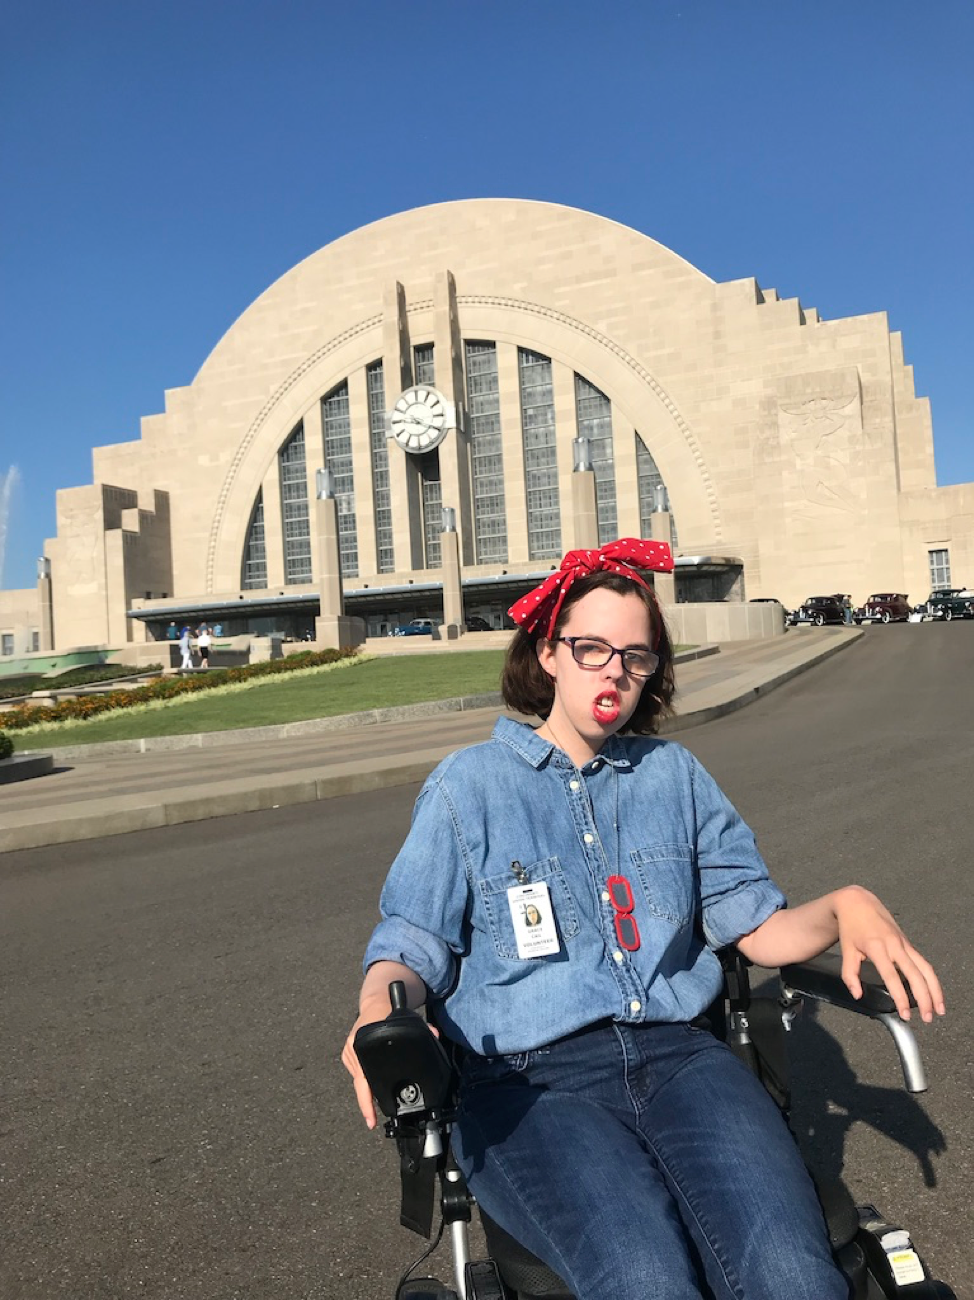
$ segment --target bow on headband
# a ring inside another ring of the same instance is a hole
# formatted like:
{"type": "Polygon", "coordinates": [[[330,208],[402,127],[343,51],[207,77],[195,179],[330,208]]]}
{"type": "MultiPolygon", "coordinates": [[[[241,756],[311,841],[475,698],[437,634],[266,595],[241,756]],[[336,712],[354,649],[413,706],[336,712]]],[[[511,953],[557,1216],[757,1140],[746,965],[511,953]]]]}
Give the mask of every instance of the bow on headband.
{"type": "Polygon", "coordinates": [[[633,567],[671,573],[675,565],[668,543],[649,540],[626,538],[608,543],[597,550],[572,550],[565,555],[559,568],[534,589],[515,603],[508,612],[513,621],[530,634],[540,626],[546,627],[545,635],[550,638],[563,602],[576,579],[601,570],[618,573],[649,589],[648,585],[633,567]]]}

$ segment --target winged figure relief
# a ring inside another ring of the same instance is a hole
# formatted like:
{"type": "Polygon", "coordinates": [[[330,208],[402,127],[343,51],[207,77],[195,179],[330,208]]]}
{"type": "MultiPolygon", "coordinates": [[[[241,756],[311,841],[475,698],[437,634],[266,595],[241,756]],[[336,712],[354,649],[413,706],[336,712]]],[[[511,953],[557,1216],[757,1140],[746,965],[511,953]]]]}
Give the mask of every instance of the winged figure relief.
{"type": "Polygon", "coordinates": [[[857,512],[859,504],[849,482],[850,463],[860,431],[858,427],[859,393],[854,392],[835,396],[819,396],[797,401],[781,402],[779,425],[782,442],[790,445],[794,454],[805,499],[814,505],[857,512]]]}

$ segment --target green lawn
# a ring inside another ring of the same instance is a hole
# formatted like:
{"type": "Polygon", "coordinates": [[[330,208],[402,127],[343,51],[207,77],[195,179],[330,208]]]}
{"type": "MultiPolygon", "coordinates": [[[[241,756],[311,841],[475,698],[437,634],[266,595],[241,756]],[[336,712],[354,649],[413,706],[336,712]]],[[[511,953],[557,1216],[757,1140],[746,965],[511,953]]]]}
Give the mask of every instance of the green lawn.
{"type": "Polygon", "coordinates": [[[123,710],[82,722],[63,724],[28,733],[8,732],[17,750],[263,726],[494,691],[498,690],[504,655],[503,649],[380,658],[294,678],[271,678],[238,693],[191,696],[160,708],[123,710]]]}

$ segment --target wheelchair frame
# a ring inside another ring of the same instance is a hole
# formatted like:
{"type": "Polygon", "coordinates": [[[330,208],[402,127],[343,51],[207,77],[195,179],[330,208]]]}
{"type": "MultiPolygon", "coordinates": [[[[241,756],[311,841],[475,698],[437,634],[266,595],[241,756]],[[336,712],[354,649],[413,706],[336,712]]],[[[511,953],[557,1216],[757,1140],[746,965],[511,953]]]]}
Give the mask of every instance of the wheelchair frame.
{"type": "MultiPolygon", "coordinates": [[[[404,986],[397,982],[390,985],[391,1013],[384,1021],[362,1027],[355,1037],[355,1050],[381,1110],[387,1116],[384,1133],[398,1144],[402,1185],[401,1224],[425,1238],[431,1238],[435,1201],[440,1202],[440,1230],[428,1251],[407,1270],[396,1291],[394,1300],[574,1300],[563,1281],[480,1212],[491,1257],[471,1259],[468,1230],[475,1201],[450,1151],[449,1138],[455,1115],[456,1073],[447,1052],[420,1015],[407,1009],[404,986]],[[453,1259],[453,1286],[432,1277],[410,1279],[409,1275],[433,1251],[448,1228],[453,1259]]],[[[841,960],[835,952],[781,969],[779,998],[751,997],[747,960],[733,948],[720,954],[725,975],[724,992],[708,1013],[715,1031],[760,1079],[788,1119],[791,1100],[784,1038],[809,998],[879,1021],[890,1033],[901,1064],[906,1089],[916,1094],[928,1086],[917,1043],[910,1026],[901,1021],[877,971],[867,962],[862,969],[863,998],[854,1000],[841,979],[841,960]]],[[[852,1300],[957,1300],[949,1286],[932,1278],[906,1231],[885,1221],[873,1205],[855,1206],[844,1186],[820,1190],[837,1262],[850,1280],[852,1300]]]]}

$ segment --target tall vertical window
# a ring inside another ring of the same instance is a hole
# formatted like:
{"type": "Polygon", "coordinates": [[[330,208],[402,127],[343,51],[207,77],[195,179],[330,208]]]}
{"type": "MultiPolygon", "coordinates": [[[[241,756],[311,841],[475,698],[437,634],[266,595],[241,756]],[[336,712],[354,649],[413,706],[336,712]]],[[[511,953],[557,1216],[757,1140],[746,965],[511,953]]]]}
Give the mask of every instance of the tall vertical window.
{"type": "Polygon", "coordinates": [[[303,424],[299,424],[279,452],[279,467],[284,549],[285,582],[289,584],[309,583],[312,579],[310,527],[304,433],[303,424]]]}
{"type": "Polygon", "coordinates": [[[0,653],[4,656],[12,656],[14,653],[14,635],[11,633],[3,633],[0,637],[0,653]]]}
{"type": "Polygon", "coordinates": [[[434,449],[415,457],[420,476],[422,496],[424,549],[425,568],[441,568],[442,560],[441,534],[442,530],[442,485],[438,450],[434,449]]]}
{"type": "Polygon", "coordinates": [[[526,349],[518,348],[518,354],[528,533],[529,558],[533,560],[561,556],[561,536],[551,359],[526,349]]]}
{"type": "Polygon", "coordinates": [[[473,493],[476,563],[506,562],[508,558],[498,377],[495,342],[466,342],[465,347],[466,370],[473,493]]]}
{"type": "Polygon", "coordinates": [[[414,375],[416,384],[435,384],[434,355],[434,346],[431,342],[427,344],[419,345],[414,348],[414,375]]]}
{"type": "Polygon", "coordinates": [[[31,651],[36,652],[40,650],[40,637],[39,630],[35,629],[31,629],[31,651]]]}
{"type": "Polygon", "coordinates": [[[335,476],[340,558],[342,577],[358,576],[358,558],[348,386],[347,381],[337,387],[322,400],[325,463],[335,476]]]}
{"type": "MultiPolygon", "coordinates": [[[[652,537],[652,521],[651,517],[655,510],[656,488],[661,485],[666,492],[665,484],[654,459],[638,431],[635,436],[640,528],[640,536],[646,538],[652,537]]],[[[675,520],[671,513],[671,546],[675,549],[677,545],[677,532],[675,520]]],[[[669,500],[667,492],[667,509],[669,509],[669,500]]]]}
{"type": "Polygon", "coordinates": [[[368,393],[374,512],[376,539],[377,573],[393,572],[395,567],[388,451],[388,441],[385,426],[385,399],[383,362],[379,360],[366,368],[368,393]]]}
{"type": "Polygon", "coordinates": [[[949,552],[947,548],[929,550],[928,553],[932,590],[937,590],[949,588],[951,584],[951,578],[949,552]]]}
{"type": "Polygon", "coordinates": [[[263,589],[267,587],[267,573],[264,516],[262,490],[257,496],[245,542],[241,584],[243,589],[263,589]]]}
{"type": "Polygon", "coordinates": [[[617,537],[617,512],[612,437],[611,405],[607,396],[581,376],[575,374],[575,389],[578,436],[590,438],[593,468],[595,473],[599,543],[603,544],[617,537]]]}

